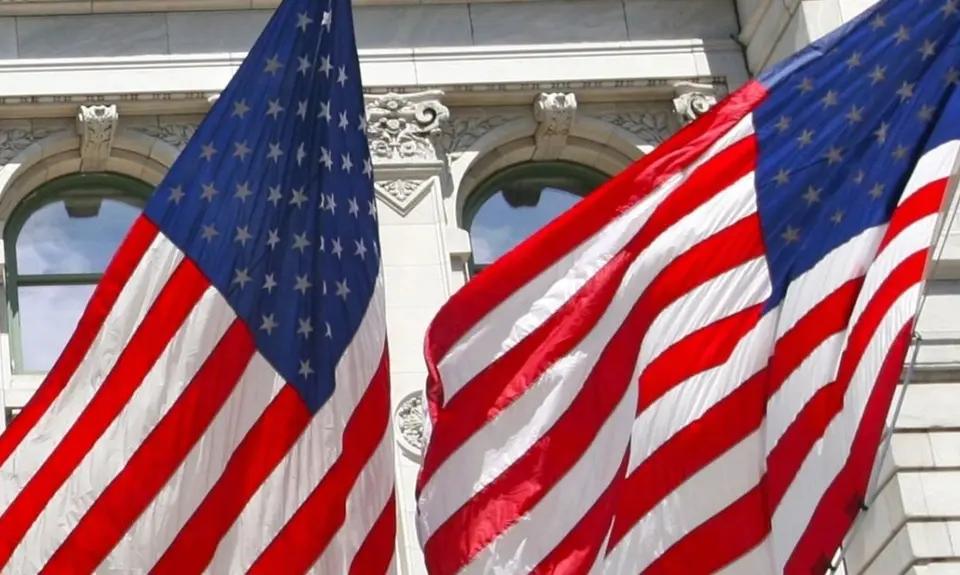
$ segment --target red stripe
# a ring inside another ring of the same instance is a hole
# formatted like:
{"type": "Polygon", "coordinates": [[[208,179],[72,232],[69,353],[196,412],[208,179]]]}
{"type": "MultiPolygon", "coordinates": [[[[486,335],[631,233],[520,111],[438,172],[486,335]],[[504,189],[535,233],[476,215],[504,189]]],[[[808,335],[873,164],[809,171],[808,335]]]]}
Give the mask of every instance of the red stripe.
{"type": "Polygon", "coordinates": [[[417,496],[447,458],[477,431],[489,423],[532,386],[549,366],[569,353],[589,332],[606,312],[631,264],[665,231],[700,206],[752,171],[756,154],[756,138],[748,137],[725,149],[695,172],[657,207],[637,235],[575,294],[540,326],[468,383],[441,409],[431,414],[435,417],[434,428],[418,480],[417,496]]]}
{"type": "MultiPolygon", "coordinates": [[[[387,433],[390,408],[388,355],[385,348],[378,369],[353,413],[349,417],[343,432],[343,445],[341,453],[317,486],[248,570],[248,575],[261,575],[306,573],[314,564],[347,520],[347,499],[357,480],[387,433]]],[[[393,543],[391,538],[389,547],[377,549],[378,553],[392,553],[393,543]]],[[[391,457],[389,465],[392,471],[393,461],[391,457]]],[[[385,478],[377,478],[383,481],[390,481],[385,478]]]]}
{"type": "Polygon", "coordinates": [[[878,252],[884,248],[905,229],[910,225],[923,218],[937,213],[940,209],[944,199],[944,194],[949,178],[944,178],[927,184],[918,190],[897,207],[892,217],[885,235],[879,247],[878,252]]]}
{"type": "Polygon", "coordinates": [[[643,461],[628,477],[623,488],[624,497],[620,501],[608,548],[612,550],[625,537],[641,518],[647,514],[661,501],[691,477],[759,428],[763,420],[766,397],[765,393],[766,371],[760,371],[715,405],[699,419],[684,427],[643,461]]]}
{"type": "Polygon", "coordinates": [[[102,562],[160,491],[207,429],[240,380],[255,350],[255,344],[248,330],[240,320],[235,321],[171,408],[137,450],[121,473],[116,477],[81,520],[45,566],[45,572],[93,572],[102,562]]]}
{"type": "MultiPolygon", "coordinates": [[[[768,367],[754,375],[729,395],[708,410],[701,418],[680,430],[640,464],[628,478],[624,491],[633,495],[622,500],[611,539],[611,549],[658,503],[695,474],[759,428],[765,417],[767,402],[788,376],[827,338],[845,327],[863,279],[855,279],[842,286],[819,303],[780,339],[768,367]]],[[[676,362],[671,366],[679,372],[685,371],[684,362],[676,362]]],[[[669,380],[677,378],[668,373],[664,377],[669,380]]]]}
{"type": "Polygon", "coordinates": [[[531,575],[559,575],[579,573],[587,573],[595,563],[610,529],[626,471],[629,456],[629,452],[626,452],[614,479],[604,492],[577,524],[550,553],[531,571],[531,575]]]}
{"type": "Polygon", "coordinates": [[[0,436],[0,466],[2,466],[53,403],[66,386],[87,354],[119,296],[156,236],[158,230],[147,218],[139,217],[134,223],[126,238],[121,244],[97,286],[73,334],[55,364],[42,383],[23,409],[0,436]]]}
{"type": "Polygon", "coordinates": [[[370,532],[363,541],[349,569],[349,575],[373,575],[387,573],[395,553],[397,511],[395,500],[395,493],[391,492],[390,498],[370,532]]]}
{"type": "Polygon", "coordinates": [[[777,340],[770,362],[770,375],[768,385],[768,399],[773,397],[791,375],[825,340],[847,328],[858,296],[862,288],[864,278],[861,276],[847,281],[815,305],[791,328],[777,340]]]}
{"type": "Polygon", "coordinates": [[[233,524],[251,498],[300,436],[311,420],[311,414],[292,385],[285,385],[244,438],[231,457],[223,473],[198,508],[180,531],[174,541],[151,571],[153,575],[173,573],[198,573],[204,570],[212,559],[219,543],[233,524]]]}
{"type": "Polygon", "coordinates": [[[759,218],[753,215],[703,241],[676,258],[650,285],[642,297],[636,301],[629,315],[601,354],[592,372],[566,412],[524,455],[450,517],[428,540],[424,548],[428,566],[433,573],[455,573],[540,501],[571,468],[589,447],[629,386],[641,344],[650,326],[665,307],[705,282],[762,254],[763,249],[759,218]]]}
{"type": "Polygon", "coordinates": [[[639,380],[639,397],[637,415],[643,411],[679,384],[698,374],[720,366],[727,362],[734,350],[743,338],[755,328],[761,316],[764,304],[758,304],[721,319],[690,334],[672,345],[655,357],[644,370],[639,380]]]}
{"type": "MultiPolygon", "coordinates": [[[[695,565],[684,563],[693,572],[708,572],[738,558],[739,554],[732,556],[725,554],[732,549],[740,549],[743,554],[759,544],[766,532],[759,534],[742,528],[769,523],[769,518],[798,472],[810,449],[826,427],[819,418],[833,416],[823,410],[835,403],[814,397],[782,437],[768,458],[767,471],[758,488],[702,525],[695,528],[661,556],[658,562],[673,567],[691,552],[684,542],[688,540],[700,542],[715,537],[714,530],[736,532],[738,537],[750,535],[737,545],[721,546],[726,562],[695,565]],[[754,492],[759,492],[766,506],[757,511],[761,516],[745,520],[746,509],[753,509],[754,492]]],[[[624,491],[642,493],[637,502],[631,501],[629,511],[619,510],[614,532],[618,539],[657,503],[684,481],[757,428],[765,416],[766,392],[759,403],[752,397],[748,406],[743,400],[731,402],[725,409],[726,415],[722,419],[713,413],[720,405],[708,411],[711,421],[704,418],[684,429],[661,449],[669,447],[669,451],[657,453],[642,464],[628,480],[624,491]],[[732,425],[739,427],[736,431],[727,429],[732,425]],[[694,427],[700,426],[699,439],[694,427]],[[686,441],[674,444],[682,436],[686,441]],[[644,475],[639,475],[640,470],[645,468],[644,475]]],[[[796,336],[791,342],[798,347],[783,347],[790,350],[790,358],[807,356],[827,337],[834,332],[836,321],[815,321],[818,317],[824,320],[842,313],[849,304],[849,294],[863,282],[858,279],[847,283],[817,306],[794,329],[818,330],[819,337],[796,336]]],[[[888,279],[851,333],[849,351],[870,327],[876,328],[876,323],[867,318],[875,316],[875,301],[887,301],[887,309],[901,292],[888,279]]],[[[901,266],[890,275],[898,283],[912,272],[901,266]]],[[[769,378],[769,382],[780,383],[792,370],[783,369],[769,378]]],[[[747,397],[742,386],[736,393],[741,397],[747,397]]],[[[823,389],[839,389],[832,384],[823,389]]],[[[832,396],[837,391],[821,392],[832,396]]],[[[616,544],[611,537],[611,548],[616,544]]]]}
{"type": "Polygon", "coordinates": [[[645,575],[687,575],[713,573],[736,560],[757,546],[769,531],[767,508],[760,489],[755,487],[729,506],[689,533],[641,572],[645,575]]]}
{"type": "Polygon", "coordinates": [[[132,337],[128,345],[121,353],[114,368],[103,382],[91,401],[85,408],[76,422],[60,441],[46,461],[0,517],[0,565],[5,565],[30,527],[56,492],[70,476],[97,441],[125,407],[169,342],[175,335],[209,285],[200,270],[189,260],[184,260],[179,265],[132,337]]]}
{"type": "Polygon", "coordinates": [[[776,509],[814,445],[822,437],[828,426],[841,412],[848,387],[871,339],[877,331],[884,316],[899,296],[921,279],[926,259],[925,249],[907,258],[892,271],[869,302],[848,336],[847,345],[841,358],[837,378],[817,391],[813,398],[806,404],[767,457],[767,474],[765,480],[765,490],[772,509],[776,509]]]}
{"type": "MultiPolygon", "coordinates": [[[[577,205],[497,261],[489,268],[455,293],[439,311],[428,330],[425,345],[425,354],[433,381],[439,381],[436,366],[458,340],[503,301],[559,259],[584,243],[611,221],[648,195],[667,179],[688,166],[707,151],[713,143],[727,133],[761,101],[765,98],[767,91],[761,84],[751,81],[729,96],[695,122],[683,128],[672,137],[605,184],[577,205]]],[[[436,404],[443,405],[442,390],[435,390],[436,404]]]]}
{"type": "Polygon", "coordinates": [[[912,322],[908,322],[894,340],[881,368],[878,378],[870,394],[863,417],[857,429],[849,458],[820,501],[807,527],[784,568],[785,575],[807,575],[812,572],[815,566],[822,565],[824,557],[829,560],[840,546],[855,517],[855,513],[850,513],[864,498],[879,446],[883,428],[903,366],[910,340],[912,322]]]}

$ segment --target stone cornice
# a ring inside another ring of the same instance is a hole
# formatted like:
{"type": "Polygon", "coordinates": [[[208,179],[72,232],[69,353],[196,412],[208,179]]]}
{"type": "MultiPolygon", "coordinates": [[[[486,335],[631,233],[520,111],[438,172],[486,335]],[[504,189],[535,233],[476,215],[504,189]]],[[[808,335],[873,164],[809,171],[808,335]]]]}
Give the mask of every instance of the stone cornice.
{"type": "MultiPolygon", "coordinates": [[[[0,16],[13,16],[34,15],[39,16],[89,14],[188,11],[239,10],[252,9],[273,9],[279,4],[279,0],[0,0],[0,16]]],[[[453,4],[518,1],[557,1],[555,0],[353,0],[354,6],[395,6],[429,4],[453,4]]]]}
{"type": "MultiPolygon", "coordinates": [[[[711,75],[698,64],[703,53],[738,49],[732,42],[708,43],[684,40],[595,44],[480,48],[377,50],[360,51],[362,71],[368,94],[420,92],[431,89],[443,89],[446,106],[528,105],[539,92],[576,92],[581,103],[659,100],[674,98],[674,86],[679,80],[724,86],[727,79],[711,75]],[[688,65],[670,68],[671,76],[657,76],[657,69],[649,67],[649,59],[665,55],[688,65]],[[626,72],[636,74],[634,78],[615,77],[626,72]]],[[[224,87],[244,57],[243,53],[209,55],[27,60],[0,61],[0,117],[13,118],[72,116],[80,104],[115,104],[123,115],[204,113],[209,107],[208,100],[224,87]]]]}

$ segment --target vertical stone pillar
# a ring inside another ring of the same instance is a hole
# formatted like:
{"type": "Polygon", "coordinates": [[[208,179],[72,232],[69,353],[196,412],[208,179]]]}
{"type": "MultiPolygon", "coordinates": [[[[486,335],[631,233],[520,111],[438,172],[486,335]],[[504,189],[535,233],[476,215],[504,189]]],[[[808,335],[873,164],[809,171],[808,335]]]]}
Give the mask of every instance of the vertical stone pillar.
{"type": "Polygon", "coordinates": [[[389,94],[367,97],[367,127],[374,167],[383,260],[391,367],[394,435],[397,441],[398,569],[402,575],[426,573],[416,534],[414,489],[419,469],[423,436],[423,391],[426,375],[422,349],[426,329],[436,312],[449,296],[449,255],[444,243],[441,186],[445,157],[438,143],[441,125],[449,118],[449,112],[441,102],[442,91],[428,91],[412,94],[389,94]]]}

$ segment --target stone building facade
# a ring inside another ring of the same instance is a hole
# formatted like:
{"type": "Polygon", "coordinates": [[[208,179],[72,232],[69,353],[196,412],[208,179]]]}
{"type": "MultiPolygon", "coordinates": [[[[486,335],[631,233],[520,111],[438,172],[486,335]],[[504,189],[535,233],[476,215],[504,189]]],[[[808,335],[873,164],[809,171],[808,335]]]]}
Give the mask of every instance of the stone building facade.
{"type": "MultiPolygon", "coordinates": [[[[757,72],[859,13],[868,0],[354,0],[381,224],[395,418],[399,512],[398,557],[401,574],[424,573],[415,533],[413,492],[422,441],[423,332],[439,306],[484,265],[609,177],[633,162],[757,72]]],[[[167,170],[267,20],[277,0],[0,0],[0,220],[4,266],[0,330],[0,402],[8,419],[24,404],[49,368],[124,227],[167,170]],[[66,327],[52,334],[49,325],[66,327]]],[[[943,235],[919,326],[920,349],[895,430],[890,458],[877,480],[878,495],[848,547],[844,565],[848,573],[940,575],[960,572],[960,383],[960,223],[943,235]]]]}

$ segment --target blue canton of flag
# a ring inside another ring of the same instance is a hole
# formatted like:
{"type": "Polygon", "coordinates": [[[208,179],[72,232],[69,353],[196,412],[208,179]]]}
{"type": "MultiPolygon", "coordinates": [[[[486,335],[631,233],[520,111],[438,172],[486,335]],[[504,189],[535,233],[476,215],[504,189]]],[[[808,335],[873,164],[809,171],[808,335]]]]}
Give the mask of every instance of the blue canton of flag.
{"type": "Polygon", "coordinates": [[[778,305],[791,281],[805,273],[828,253],[866,229],[888,221],[922,153],[960,135],[960,96],[956,95],[960,77],[960,37],[958,0],[883,1],[856,20],[756,78],[771,89],[762,103],[753,111],[759,148],[756,183],[774,289],[768,308],[778,305]]]}
{"type": "Polygon", "coordinates": [[[254,333],[258,349],[298,391],[312,412],[318,410],[333,393],[335,369],[370,304],[380,269],[377,221],[359,67],[348,1],[331,2],[317,22],[312,1],[284,2],[176,162],[144,211],[189,258],[194,260],[254,333]],[[291,28],[278,22],[296,22],[291,28]]]}

